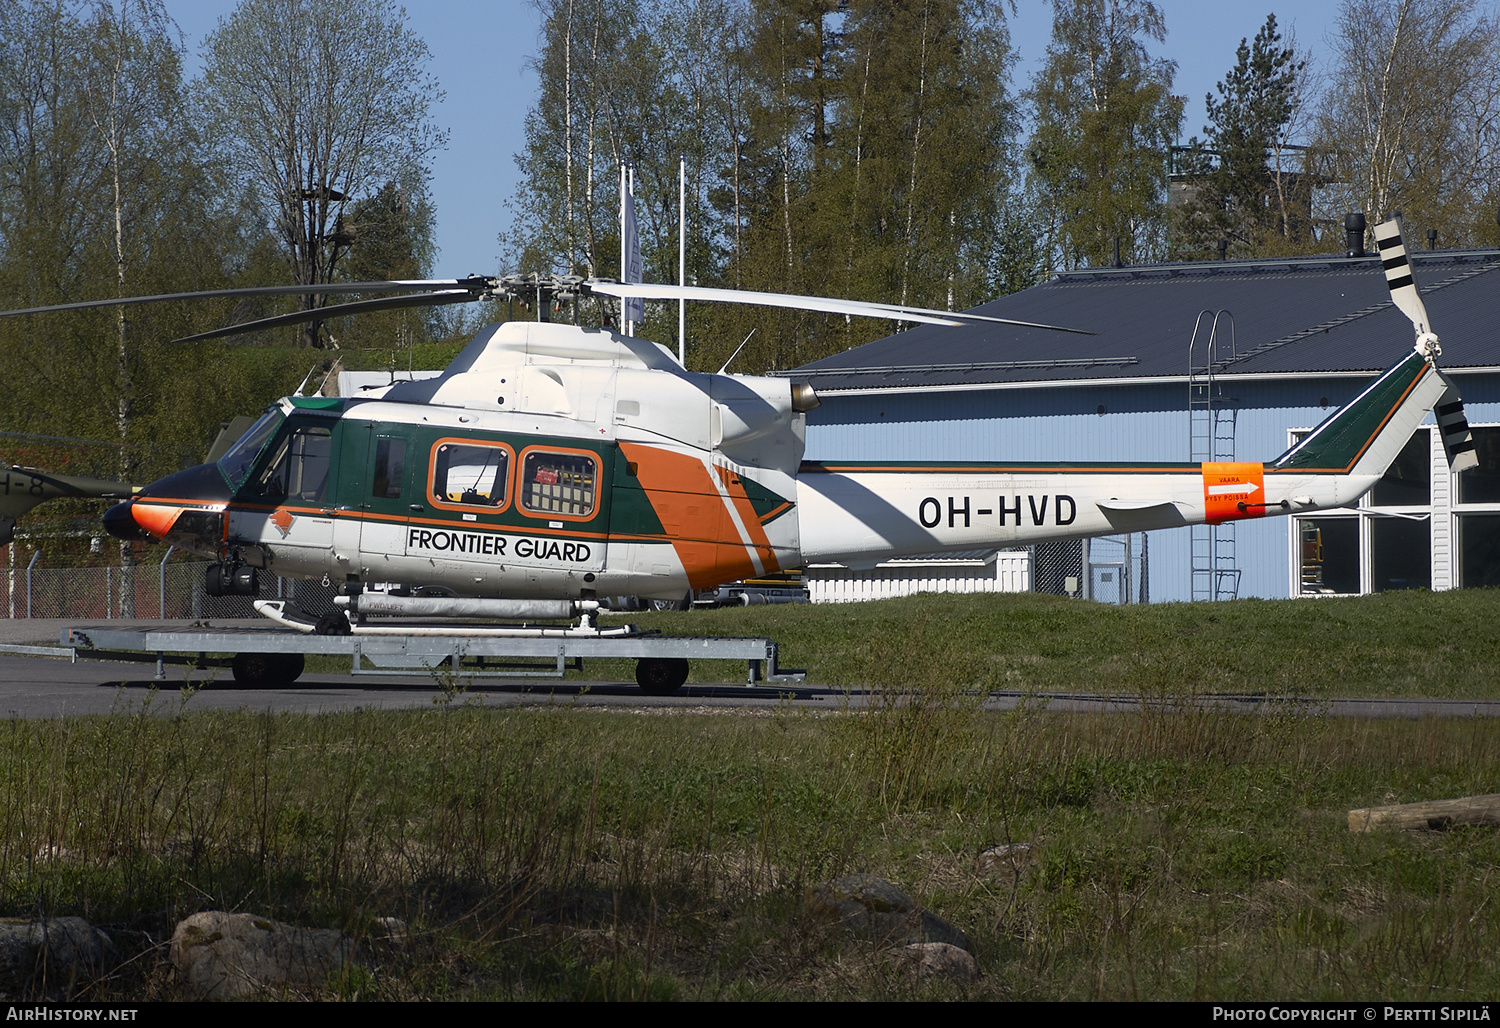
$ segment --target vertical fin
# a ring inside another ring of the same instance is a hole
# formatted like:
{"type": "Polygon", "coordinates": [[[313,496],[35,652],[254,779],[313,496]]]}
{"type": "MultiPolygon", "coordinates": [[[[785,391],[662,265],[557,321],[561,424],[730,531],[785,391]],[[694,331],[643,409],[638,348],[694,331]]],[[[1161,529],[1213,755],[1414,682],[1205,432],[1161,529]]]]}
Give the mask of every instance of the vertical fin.
{"type": "Polygon", "coordinates": [[[1382,474],[1427,414],[1446,386],[1432,374],[1436,368],[1418,352],[1410,352],[1404,360],[1387,370],[1353,400],[1329,416],[1306,437],[1267,466],[1279,469],[1304,469],[1325,472],[1382,474]]]}

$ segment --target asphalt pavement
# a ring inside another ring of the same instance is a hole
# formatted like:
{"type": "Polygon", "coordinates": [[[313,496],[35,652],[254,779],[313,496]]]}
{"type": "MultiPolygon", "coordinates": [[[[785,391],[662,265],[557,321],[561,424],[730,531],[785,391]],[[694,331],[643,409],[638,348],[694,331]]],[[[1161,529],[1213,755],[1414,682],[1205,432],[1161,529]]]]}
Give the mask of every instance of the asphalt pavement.
{"type": "MultiPolygon", "coordinates": [[[[813,685],[689,684],[670,697],[646,697],[631,682],[542,679],[466,679],[462,696],[445,695],[442,682],[433,675],[380,676],[307,673],[291,687],[250,689],[236,684],[227,668],[198,669],[168,664],[162,680],[155,680],[155,662],[129,663],[16,652],[28,648],[59,653],[62,633],[77,621],[65,619],[0,619],[0,716],[24,718],[90,714],[231,710],[320,712],[365,709],[430,709],[434,704],[472,702],[498,706],[549,705],[646,709],[762,709],[792,706],[833,711],[864,706],[865,697],[857,691],[813,685]]],[[[1199,697],[1192,703],[1236,713],[1271,713],[1360,718],[1500,717],[1500,700],[1270,698],[1254,695],[1199,697]]],[[[984,709],[999,712],[1026,706],[1061,712],[1130,712],[1186,709],[1129,696],[1082,691],[1046,694],[990,693],[984,709]]],[[[214,623],[264,627],[264,620],[214,623]]],[[[118,628],[129,628],[145,622],[119,621],[118,628]]]]}

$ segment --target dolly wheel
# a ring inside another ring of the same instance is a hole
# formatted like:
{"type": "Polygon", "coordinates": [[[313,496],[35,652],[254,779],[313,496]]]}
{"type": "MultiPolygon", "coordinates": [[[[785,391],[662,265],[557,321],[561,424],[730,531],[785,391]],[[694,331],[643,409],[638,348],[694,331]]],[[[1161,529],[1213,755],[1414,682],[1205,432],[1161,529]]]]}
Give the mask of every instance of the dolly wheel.
{"type": "Polygon", "coordinates": [[[655,696],[664,696],[673,693],[686,681],[689,671],[688,660],[680,658],[640,658],[637,663],[636,676],[638,685],[645,694],[655,696]]]}
{"type": "Polygon", "coordinates": [[[231,665],[234,678],[238,685],[253,688],[286,686],[296,681],[305,670],[305,656],[300,654],[260,653],[240,653],[234,657],[231,665]]]}
{"type": "Polygon", "coordinates": [[[341,611],[334,611],[324,615],[318,619],[314,628],[314,634],[328,636],[346,636],[352,634],[352,628],[347,617],[341,611]]]}

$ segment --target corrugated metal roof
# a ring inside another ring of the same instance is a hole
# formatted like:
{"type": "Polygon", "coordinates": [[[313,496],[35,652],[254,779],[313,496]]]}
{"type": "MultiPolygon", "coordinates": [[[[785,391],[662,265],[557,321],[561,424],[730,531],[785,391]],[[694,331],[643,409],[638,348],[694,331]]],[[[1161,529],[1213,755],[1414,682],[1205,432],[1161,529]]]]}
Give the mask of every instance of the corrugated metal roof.
{"type": "MultiPolygon", "coordinates": [[[[1188,373],[1190,343],[1199,311],[1228,310],[1234,319],[1235,355],[1221,338],[1218,353],[1221,376],[1378,371],[1393,362],[1415,340],[1410,323],[1391,303],[1379,259],[1332,256],[1271,261],[1216,262],[1095,269],[1062,274],[1046,283],[975,308],[974,313],[1092,330],[1091,336],[978,324],[960,327],[920,326],[795,369],[822,391],[1078,381],[1083,379],[1182,377],[1188,373]]],[[[1415,276],[1443,348],[1442,366],[1449,369],[1500,367],[1500,250],[1413,253],[1415,276]]]]}

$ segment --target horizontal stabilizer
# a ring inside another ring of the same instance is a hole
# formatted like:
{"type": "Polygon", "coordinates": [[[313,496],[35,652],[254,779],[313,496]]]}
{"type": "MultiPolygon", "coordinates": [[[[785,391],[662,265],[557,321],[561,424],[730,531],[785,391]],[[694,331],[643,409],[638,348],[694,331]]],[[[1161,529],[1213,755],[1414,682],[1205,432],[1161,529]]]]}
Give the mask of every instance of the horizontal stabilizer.
{"type": "Polygon", "coordinates": [[[1127,500],[1111,498],[1107,500],[1100,501],[1096,504],[1102,511],[1129,512],[1136,512],[1167,508],[1175,506],[1174,501],[1163,499],[1127,500]]]}

